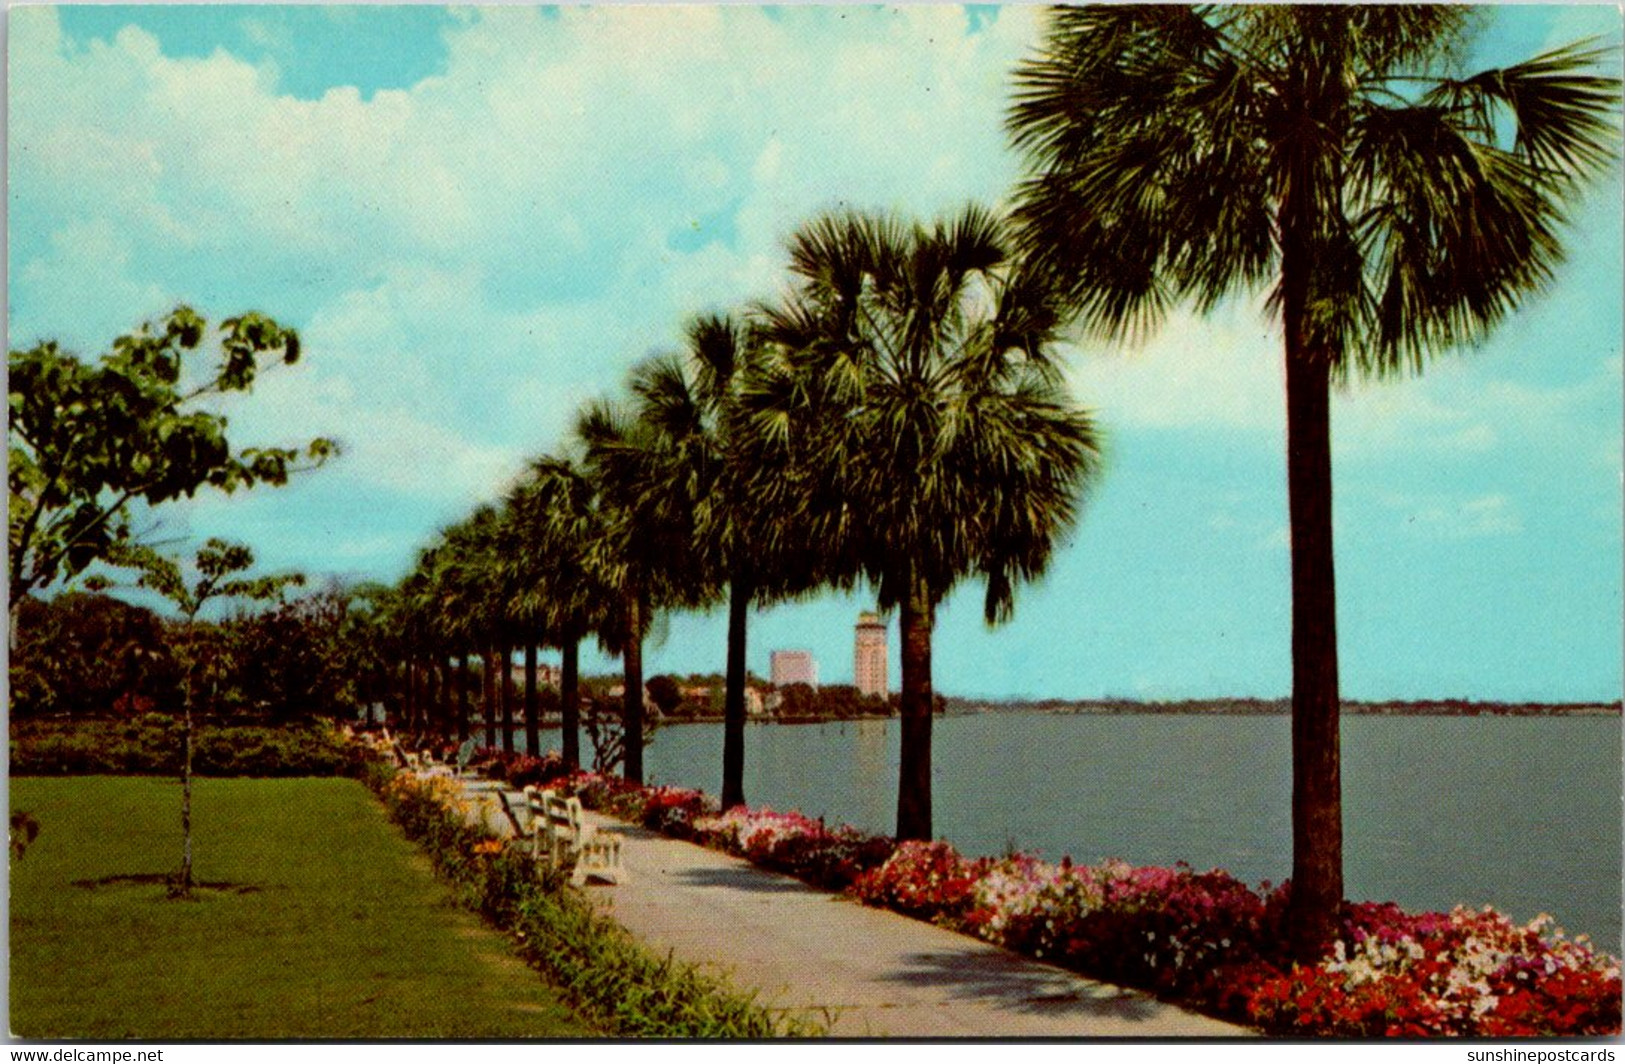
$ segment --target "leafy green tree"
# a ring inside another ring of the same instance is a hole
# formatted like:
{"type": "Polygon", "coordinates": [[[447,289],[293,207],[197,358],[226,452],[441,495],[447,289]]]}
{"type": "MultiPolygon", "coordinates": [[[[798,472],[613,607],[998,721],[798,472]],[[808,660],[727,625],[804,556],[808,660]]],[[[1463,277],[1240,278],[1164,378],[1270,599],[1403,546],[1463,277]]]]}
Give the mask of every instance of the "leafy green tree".
{"type": "MultiPolygon", "coordinates": [[[[175,649],[183,668],[182,849],[182,865],[171,887],[172,897],[191,897],[193,885],[192,812],[192,769],[194,738],[194,710],[203,699],[211,700],[222,673],[215,645],[197,619],[208,602],[224,599],[263,601],[279,599],[287,587],[304,583],[300,573],[253,577],[242,575],[254,566],[254,555],[249,547],[212,538],[199,549],[193,561],[190,579],[180,564],[148,547],[128,544],[116,550],[110,560],[120,567],[138,571],[136,586],[156,592],[176,606],[183,617],[175,649]]],[[[94,580],[97,587],[112,586],[106,580],[94,580]]]]}
{"type": "Polygon", "coordinates": [[[795,527],[811,530],[832,579],[864,577],[877,591],[882,609],[899,609],[902,641],[901,742],[897,835],[905,840],[931,838],[932,631],[937,607],[954,586],[971,576],[985,579],[985,618],[993,624],[1011,615],[1017,582],[1041,576],[1054,547],[1077,517],[1084,487],[1099,467],[1093,422],[1069,399],[1048,349],[1060,319],[1050,292],[1014,259],[1005,224],[975,205],[930,226],[910,225],[890,217],[848,212],[818,217],[793,235],[789,252],[798,287],[781,306],[761,308],[766,338],[777,350],[747,390],[764,504],[774,513],[797,513],[795,527]],[[795,497],[774,497],[774,482],[795,488],[795,497]]]}
{"type": "Polygon", "coordinates": [[[819,695],[809,684],[799,682],[786,685],[778,689],[780,700],[775,711],[778,716],[786,718],[806,718],[815,716],[819,713],[821,706],[819,695]]]}
{"type": "Polygon", "coordinates": [[[649,697],[661,714],[668,717],[674,714],[685,698],[676,677],[664,674],[651,677],[646,686],[649,697]]]}
{"type": "Polygon", "coordinates": [[[10,700],[8,709],[12,720],[52,714],[83,718],[136,712],[173,701],[180,681],[162,618],[150,610],[106,595],[70,592],[46,600],[30,597],[18,604],[19,635],[9,660],[10,700]]]}
{"type": "Polygon", "coordinates": [[[1475,16],[1465,7],[1383,5],[1057,8],[1039,52],[1019,67],[1008,127],[1033,172],[1019,190],[1018,217],[1025,247],[1065,284],[1084,321],[1109,337],[1145,332],[1181,300],[1207,312],[1234,294],[1266,287],[1284,334],[1293,623],[1293,841],[1291,931],[1295,955],[1310,961],[1329,947],[1343,891],[1329,388],[1340,379],[1420,373],[1433,352],[1474,342],[1550,281],[1560,259],[1565,206],[1611,160],[1617,141],[1619,82],[1594,72],[1601,53],[1570,45],[1503,69],[1448,77],[1475,16]]]}
{"type": "Polygon", "coordinates": [[[9,354],[9,592],[13,608],[29,593],[75,577],[130,539],[129,507],[138,501],[153,507],[210,486],[228,492],[261,484],[282,485],[293,472],[324,461],[337,452],[332,440],[318,438],[299,448],[268,447],[233,450],[226,436],[227,418],[198,406],[225,394],[248,391],[267,360],[294,363],[301,353],[297,334],[256,312],[225,320],[214,334],[221,360],[201,384],[182,385],[184,358],[211,337],[205,321],[188,307],[178,308],[156,329],[148,325],[117,340],[93,366],[48,341],[9,354]]]}
{"type": "Polygon", "coordinates": [[[220,697],[232,697],[243,709],[276,725],[322,716],[351,716],[364,702],[361,689],[367,666],[345,634],[353,606],[353,595],[338,586],[330,586],[281,603],[268,610],[228,619],[219,628],[229,659],[220,697]]]}

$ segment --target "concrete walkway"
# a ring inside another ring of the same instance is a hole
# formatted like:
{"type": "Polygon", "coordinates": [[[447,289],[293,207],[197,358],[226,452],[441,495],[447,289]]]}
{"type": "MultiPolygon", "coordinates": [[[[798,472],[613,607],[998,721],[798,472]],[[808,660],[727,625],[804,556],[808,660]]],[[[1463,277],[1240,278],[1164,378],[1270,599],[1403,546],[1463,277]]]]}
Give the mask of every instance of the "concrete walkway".
{"type": "MultiPolygon", "coordinates": [[[[1133,991],[1089,980],[926,923],[870,907],[755,867],[745,861],[589,812],[593,824],[621,833],[629,881],[618,885],[588,885],[588,896],[647,946],[723,976],[738,989],[759,991],[761,1004],[827,1022],[836,1037],[955,1038],[1229,1038],[1250,1036],[1249,1030],[1201,1016],[1133,991]]],[[[497,810],[485,820],[495,830],[511,833],[507,819],[497,810]]]]}

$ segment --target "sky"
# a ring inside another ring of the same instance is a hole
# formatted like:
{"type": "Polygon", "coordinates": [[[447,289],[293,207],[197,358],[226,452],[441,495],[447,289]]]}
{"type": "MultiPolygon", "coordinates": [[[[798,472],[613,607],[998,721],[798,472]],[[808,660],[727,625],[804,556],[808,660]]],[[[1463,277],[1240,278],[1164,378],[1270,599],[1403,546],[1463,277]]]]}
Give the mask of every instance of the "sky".
{"type": "MultiPolygon", "coordinates": [[[[236,444],[288,444],[325,434],[342,442],[343,458],[285,488],[198,498],[162,509],[165,537],[232,537],[253,545],[265,570],[299,569],[314,578],[399,580],[438,530],[501,495],[531,457],[559,449],[582,402],[618,394],[633,363],[679,346],[687,319],[775,295],[786,286],[784,239],[815,212],[848,205],[926,219],[974,200],[1001,205],[1023,171],[1002,130],[1012,66],[1041,39],[1037,7],[203,7],[14,7],[8,18],[8,332],[13,349],[50,337],[91,358],[122,334],[184,301],[213,321],[256,308],[301,331],[305,355],[226,408],[236,444]]],[[[1342,686],[1345,697],[1616,701],[1622,694],[1622,316],[1621,184],[1618,166],[1577,205],[1558,279],[1476,349],[1441,355],[1421,378],[1348,386],[1333,399],[1335,506],[1342,686]]],[[[1106,433],[1107,468],[1042,582],[1021,589],[1013,621],[989,630],[974,583],[959,588],[939,612],[933,662],[938,691],[975,697],[1281,697],[1290,690],[1288,554],[1280,333],[1257,299],[1239,299],[1202,318],[1180,311],[1136,348],[1080,340],[1065,357],[1069,386],[1106,433]]],[[[824,682],[851,682],[853,622],[870,601],[859,593],[761,609],[752,617],[750,667],[765,676],[771,649],[812,649],[824,682]]],[[[1619,8],[1546,6],[1489,10],[1470,63],[1502,65],[1581,37],[1621,45],[1619,8]]],[[[646,657],[647,673],[722,671],[726,611],[669,616],[646,657]]],[[[616,663],[590,653],[584,667],[608,673],[616,663]]]]}

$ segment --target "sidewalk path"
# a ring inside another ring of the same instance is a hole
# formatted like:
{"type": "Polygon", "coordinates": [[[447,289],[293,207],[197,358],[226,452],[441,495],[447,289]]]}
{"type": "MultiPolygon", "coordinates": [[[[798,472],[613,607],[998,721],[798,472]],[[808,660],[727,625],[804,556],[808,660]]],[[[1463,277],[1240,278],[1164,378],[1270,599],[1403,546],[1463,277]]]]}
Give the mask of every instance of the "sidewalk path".
{"type": "MultiPolygon", "coordinates": [[[[1224,1038],[1249,1036],[1252,1032],[1160,1002],[1141,993],[1086,979],[953,932],[856,902],[755,867],[742,860],[589,812],[592,823],[621,833],[628,883],[587,886],[589,896],[647,946],[725,976],[736,988],[759,991],[762,1004],[828,1021],[837,1037],[958,1038],[1224,1038]]],[[[499,812],[486,822],[506,834],[512,830],[499,812]]]]}

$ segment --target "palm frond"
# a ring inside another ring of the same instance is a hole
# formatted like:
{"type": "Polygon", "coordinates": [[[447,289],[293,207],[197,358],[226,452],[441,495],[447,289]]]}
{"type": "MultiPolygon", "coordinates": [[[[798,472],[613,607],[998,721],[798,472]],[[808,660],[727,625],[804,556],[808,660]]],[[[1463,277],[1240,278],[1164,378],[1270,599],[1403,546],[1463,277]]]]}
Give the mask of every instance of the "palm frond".
{"type": "Polygon", "coordinates": [[[1566,183],[1593,177],[1618,157],[1620,79],[1592,72],[1618,50],[1594,47],[1594,41],[1582,41],[1547,52],[1517,65],[1485,71],[1461,80],[1444,80],[1429,93],[1429,102],[1444,104],[1466,117],[1479,138],[1493,143],[1502,109],[1511,117],[1515,132],[1514,150],[1525,155],[1541,174],[1566,183]]]}

